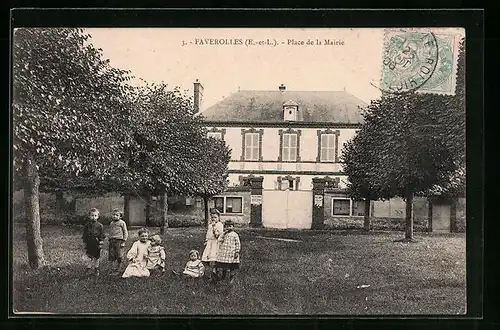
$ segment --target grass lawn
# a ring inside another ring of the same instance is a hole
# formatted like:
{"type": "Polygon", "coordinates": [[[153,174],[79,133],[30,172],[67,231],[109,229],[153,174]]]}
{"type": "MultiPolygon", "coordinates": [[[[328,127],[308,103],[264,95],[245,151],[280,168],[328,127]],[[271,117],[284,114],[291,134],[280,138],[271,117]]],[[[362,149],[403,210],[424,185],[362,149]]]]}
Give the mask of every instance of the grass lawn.
{"type": "MultiPolygon", "coordinates": [[[[380,232],[367,235],[357,232],[311,231],[278,231],[259,229],[238,229],[242,244],[241,269],[234,284],[216,286],[201,280],[199,287],[189,288],[184,281],[171,273],[172,268],[181,271],[187,260],[187,252],[194,248],[202,251],[205,231],[201,228],[170,228],[163,238],[167,254],[167,274],[147,278],[127,279],[108,275],[110,267],[104,250],[101,265],[101,275],[96,282],[85,274],[85,262],[80,227],[51,226],[42,228],[45,255],[48,266],[36,271],[28,271],[24,227],[15,225],[13,239],[13,302],[15,312],[28,312],[141,314],[320,314],[343,315],[402,314],[465,314],[466,298],[466,256],[464,234],[416,234],[417,243],[393,242],[405,235],[400,232],[380,232]],[[362,284],[370,287],[359,288],[362,284]]],[[[132,229],[127,249],[137,237],[137,229],[132,229]]],[[[107,250],[107,240],[103,249],[107,250]]]]}

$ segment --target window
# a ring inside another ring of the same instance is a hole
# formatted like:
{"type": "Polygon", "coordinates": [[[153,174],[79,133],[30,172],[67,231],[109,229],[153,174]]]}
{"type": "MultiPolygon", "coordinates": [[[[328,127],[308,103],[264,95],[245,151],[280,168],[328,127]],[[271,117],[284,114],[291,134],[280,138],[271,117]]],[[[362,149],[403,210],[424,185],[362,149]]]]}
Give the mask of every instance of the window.
{"type": "Polygon", "coordinates": [[[297,134],[283,134],[282,156],[282,160],[285,161],[296,161],[297,159],[297,134]]]}
{"type": "Polygon", "coordinates": [[[318,139],[318,145],[317,143],[318,151],[316,161],[319,162],[339,162],[338,155],[339,149],[338,145],[339,141],[340,130],[335,130],[327,129],[322,131],[320,130],[317,131],[318,139]]]}
{"type": "Polygon", "coordinates": [[[332,198],[332,215],[355,216],[364,216],[364,212],[365,202],[364,200],[353,200],[346,198],[332,198]]]}
{"type": "Polygon", "coordinates": [[[240,197],[226,197],[226,212],[224,213],[242,213],[242,198],[240,197]]]}
{"type": "Polygon", "coordinates": [[[289,106],[284,106],[284,120],[291,121],[296,121],[297,119],[297,106],[293,105],[289,106]]]}
{"type": "Polygon", "coordinates": [[[220,197],[215,197],[213,198],[214,202],[214,207],[222,213],[243,213],[242,204],[243,199],[242,197],[222,196],[220,197]]]}
{"type": "Polygon", "coordinates": [[[364,216],[365,212],[365,201],[361,200],[359,201],[353,201],[352,204],[352,215],[355,216],[364,216]]]}
{"type": "Polygon", "coordinates": [[[290,129],[279,129],[278,131],[280,138],[278,162],[300,162],[300,144],[301,130],[294,130],[290,129]]]}
{"type": "Polygon", "coordinates": [[[245,160],[259,160],[259,133],[245,133],[245,160]]]}
{"type": "Polygon", "coordinates": [[[280,190],[297,190],[299,189],[300,177],[295,177],[287,176],[285,177],[278,177],[277,180],[277,189],[280,190]]]}
{"type": "Polygon", "coordinates": [[[264,132],[264,129],[248,128],[250,129],[241,129],[242,143],[242,150],[240,158],[240,161],[263,161],[262,156],[262,140],[264,132]]]}
{"type": "Polygon", "coordinates": [[[335,160],[335,135],[333,134],[322,134],[321,137],[321,161],[332,162],[335,160]]]}
{"type": "Polygon", "coordinates": [[[218,210],[220,213],[224,213],[224,197],[214,197],[214,208],[218,210]]]}
{"type": "Polygon", "coordinates": [[[333,215],[344,215],[349,216],[350,214],[351,203],[350,199],[333,199],[333,215]]]}
{"type": "Polygon", "coordinates": [[[210,137],[217,139],[222,139],[222,133],[220,132],[210,132],[207,134],[209,138],[210,137]]]}

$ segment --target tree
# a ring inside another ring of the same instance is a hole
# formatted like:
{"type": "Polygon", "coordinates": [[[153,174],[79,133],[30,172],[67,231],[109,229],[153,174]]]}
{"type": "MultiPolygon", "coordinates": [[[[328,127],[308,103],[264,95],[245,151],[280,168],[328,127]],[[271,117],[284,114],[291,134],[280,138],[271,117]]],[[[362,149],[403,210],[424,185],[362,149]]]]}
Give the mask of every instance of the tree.
{"type": "Polygon", "coordinates": [[[28,259],[31,268],[38,268],[44,264],[43,248],[40,230],[39,196],[40,172],[55,167],[76,175],[83,173],[91,173],[102,179],[108,175],[111,164],[121,157],[120,151],[127,140],[125,136],[129,109],[125,97],[130,90],[126,83],[129,78],[126,71],[115,69],[109,65],[109,60],[103,59],[101,50],[94,48],[89,42],[90,35],[84,33],[83,29],[55,28],[22,28],[14,30],[13,41],[13,136],[15,178],[21,178],[21,184],[24,190],[27,225],[28,259]]]}
{"type": "Polygon", "coordinates": [[[405,239],[411,240],[413,236],[413,198],[416,193],[426,193],[436,187],[448,187],[453,177],[460,178],[460,173],[465,173],[465,104],[463,96],[463,82],[464,49],[462,44],[460,53],[457,86],[455,96],[417,93],[410,93],[402,95],[383,95],[381,99],[371,103],[367,108],[364,114],[365,121],[357,137],[345,146],[343,158],[346,162],[345,168],[349,177],[351,196],[387,198],[397,196],[404,198],[406,203],[406,222],[405,239]]]}
{"type": "Polygon", "coordinates": [[[344,165],[343,170],[349,178],[347,186],[347,193],[350,198],[357,199],[365,199],[364,220],[364,231],[370,231],[370,201],[377,200],[385,197],[390,199],[390,194],[383,191],[382,187],[377,186],[376,169],[379,165],[377,159],[376,154],[367,149],[370,144],[370,139],[380,140],[381,132],[375,129],[368,129],[366,125],[370,125],[374,122],[370,117],[372,111],[376,111],[380,106],[380,100],[373,100],[368,107],[369,110],[362,113],[366,121],[364,129],[359,131],[355,137],[344,144],[341,156],[341,160],[344,165]],[[377,137],[372,135],[368,137],[367,133],[377,134],[377,137]]]}
{"type": "Polygon", "coordinates": [[[128,165],[124,168],[121,176],[125,189],[146,195],[153,194],[162,196],[162,218],[161,233],[168,227],[167,215],[168,205],[168,196],[175,194],[194,194],[201,193],[207,195],[219,192],[224,186],[223,181],[229,160],[228,151],[224,143],[207,138],[201,117],[194,116],[193,108],[191,99],[182,93],[177,86],[170,90],[167,85],[162,83],[157,85],[152,84],[139,87],[134,96],[135,109],[132,116],[133,138],[131,145],[127,149],[128,165]]]}
{"type": "Polygon", "coordinates": [[[192,189],[192,193],[202,197],[204,201],[204,213],[205,225],[208,225],[209,211],[208,202],[211,197],[223,191],[227,188],[227,175],[228,165],[230,158],[230,150],[224,141],[212,138],[205,138],[203,141],[204,145],[202,148],[202,152],[195,170],[192,174],[195,178],[195,184],[192,189]]]}

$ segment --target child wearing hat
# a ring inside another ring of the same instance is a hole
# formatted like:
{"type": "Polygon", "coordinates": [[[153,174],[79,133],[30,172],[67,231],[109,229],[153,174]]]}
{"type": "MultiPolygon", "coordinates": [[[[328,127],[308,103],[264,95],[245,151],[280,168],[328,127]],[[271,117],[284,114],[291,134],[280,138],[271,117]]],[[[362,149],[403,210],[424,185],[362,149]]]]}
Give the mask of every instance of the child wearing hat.
{"type": "Polygon", "coordinates": [[[233,283],[236,272],[239,268],[240,264],[240,250],[241,246],[239,236],[234,230],[234,224],[231,220],[227,220],[224,224],[224,232],[219,238],[217,261],[215,266],[217,270],[217,280],[223,280],[228,277],[230,283],[233,283]]]}
{"type": "Polygon", "coordinates": [[[166,255],[164,247],[160,245],[162,241],[159,235],[153,235],[151,238],[151,242],[148,248],[147,253],[147,266],[148,270],[152,271],[157,270],[161,271],[163,273],[165,270],[165,263],[166,255]]]}

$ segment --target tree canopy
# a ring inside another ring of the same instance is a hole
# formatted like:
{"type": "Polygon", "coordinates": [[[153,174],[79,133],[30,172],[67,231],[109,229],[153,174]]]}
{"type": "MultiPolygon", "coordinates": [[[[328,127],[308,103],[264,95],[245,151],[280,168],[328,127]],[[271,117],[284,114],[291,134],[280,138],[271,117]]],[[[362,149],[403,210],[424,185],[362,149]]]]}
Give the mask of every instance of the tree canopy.
{"type": "Polygon", "coordinates": [[[385,94],[378,100],[372,101],[363,113],[364,123],[357,136],[347,143],[343,150],[342,158],[345,163],[344,169],[349,179],[348,189],[351,197],[374,199],[383,199],[399,196],[411,203],[414,194],[427,194],[439,187],[446,189],[459,186],[465,177],[465,134],[464,67],[465,63],[463,43],[462,42],[458,60],[456,95],[443,95],[415,92],[397,95],[385,94]]]}
{"type": "Polygon", "coordinates": [[[131,144],[125,151],[128,162],[121,170],[120,179],[124,189],[130,189],[138,192],[180,194],[198,194],[215,189],[221,182],[222,175],[226,173],[229,160],[225,155],[229,152],[224,142],[215,141],[208,138],[201,117],[194,116],[191,98],[180,92],[178,86],[170,90],[166,84],[152,84],[137,88],[133,101],[134,107],[131,123],[131,144]]]}
{"type": "Polygon", "coordinates": [[[90,36],[81,29],[54,28],[46,29],[22,29],[14,30],[13,47],[13,110],[15,163],[20,164],[25,158],[26,154],[37,155],[36,160],[39,167],[59,165],[77,174],[87,171],[92,171],[101,176],[106,175],[107,163],[115,160],[122,145],[126,141],[124,128],[129,110],[125,95],[130,91],[130,87],[125,83],[130,79],[129,72],[111,67],[108,60],[102,59],[102,51],[93,47],[88,41],[90,36]]]}

